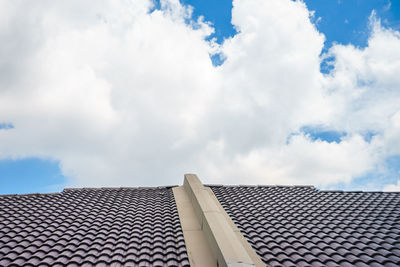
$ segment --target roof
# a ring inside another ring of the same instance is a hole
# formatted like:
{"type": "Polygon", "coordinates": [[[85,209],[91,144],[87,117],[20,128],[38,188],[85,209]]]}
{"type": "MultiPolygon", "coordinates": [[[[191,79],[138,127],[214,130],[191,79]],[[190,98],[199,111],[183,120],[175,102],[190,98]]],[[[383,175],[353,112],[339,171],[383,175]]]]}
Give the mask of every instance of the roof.
{"type": "Polygon", "coordinates": [[[133,266],[189,266],[188,257],[173,194],[171,188],[150,188],[144,189],[134,188],[94,189],[69,189],[57,194],[40,194],[5,196],[0,197],[0,266],[17,265],[23,265],[74,266],[102,266],[118,265],[133,266]]]}
{"type": "Polygon", "coordinates": [[[8,195],[0,196],[0,265],[99,266],[227,266],[232,262],[241,266],[341,266],[400,266],[400,192],[359,192],[321,191],[309,186],[245,186],[203,185],[195,175],[185,175],[185,186],[144,188],[99,188],[65,189],[62,193],[48,194],[8,195]],[[201,257],[212,257],[211,261],[201,261],[201,257]]]}
{"type": "Polygon", "coordinates": [[[269,266],[395,266],[399,266],[400,262],[400,192],[359,192],[321,191],[311,187],[260,186],[256,187],[244,186],[211,186],[212,190],[224,208],[263,261],[269,266]]]}

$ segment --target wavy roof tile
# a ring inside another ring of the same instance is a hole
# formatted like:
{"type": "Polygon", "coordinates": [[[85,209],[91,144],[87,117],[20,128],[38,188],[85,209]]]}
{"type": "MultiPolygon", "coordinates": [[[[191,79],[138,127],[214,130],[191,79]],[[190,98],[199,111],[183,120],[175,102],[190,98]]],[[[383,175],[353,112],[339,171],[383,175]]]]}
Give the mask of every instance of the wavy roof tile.
{"type": "Polygon", "coordinates": [[[240,186],[211,186],[212,190],[224,208],[263,261],[267,266],[400,266],[400,192],[357,192],[321,191],[311,187],[297,187],[263,186],[258,187],[240,186]]]}
{"type": "Polygon", "coordinates": [[[0,266],[173,266],[227,266],[231,264],[243,266],[400,266],[400,193],[323,191],[308,186],[204,186],[195,175],[185,175],[184,186],[176,187],[138,188],[100,188],[66,189],[61,193],[50,194],[6,195],[0,196],[0,266]]]}
{"type": "Polygon", "coordinates": [[[70,266],[121,266],[189,266],[188,257],[173,193],[171,188],[150,188],[146,189],[130,188],[115,188],[113,189],[70,189],[58,194],[40,194],[5,196],[0,196],[0,266],[16,265],[23,266],[27,265],[70,266]]]}

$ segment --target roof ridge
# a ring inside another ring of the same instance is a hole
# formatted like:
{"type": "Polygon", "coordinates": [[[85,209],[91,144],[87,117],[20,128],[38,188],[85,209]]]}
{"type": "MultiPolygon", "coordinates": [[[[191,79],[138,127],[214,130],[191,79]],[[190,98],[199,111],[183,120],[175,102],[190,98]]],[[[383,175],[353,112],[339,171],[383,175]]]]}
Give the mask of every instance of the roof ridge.
{"type": "Polygon", "coordinates": [[[315,186],[311,185],[277,185],[279,184],[273,185],[249,185],[235,184],[231,185],[227,184],[228,185],[220,184],[204,184],[204,186],[211,187],[266,187],[277,188],[275,187],[282,188],[308,188],[316,190],[320,192],[343,193],[400,193],[399,191],[395,191],[369,190],[363,191],[365,190],[352,190],[332,189],[320,189],[315,186]]]}
{"type": "Polygon", "coordinates": [[[61,192],[55,192],[51,193],[30,193],[14,194],[0,194],[0,197],[12,197],[29,196],[40,196],[53,195],[57,195],[63,193],[61,192]]]}
{"type": "Polygon", "coordinates": [[[175,187],[177,187],[177,185],[167,185],[169,186],[164,186],[144,187],[92,187],[72,188],[64,188],[61,192],[43,193],[36,192],[34,193],[27,193],[17,194],[19,193],[13,194],[0,194],[0,197],[13,197],[32,196],[37,196],[56,195],[61,194],[65,192],[73,191],[94,190],[92,191],[109,190],[128,190],[132,189],[136,190],[155,189],[167,189],[175,187]]]}
{"type": "Polygon", "coordinates": [[[137,190],[150,189],[167,189],[175,187],[177,187],[177,185],[168,185],[166,186],[152,186],[154,187],[149,186],[129,187],[92,187],[68,188],[64,188],[62,192],[73,191],[91,190],[95,191],[104,190],[129,190],[133,189],[137,190]]]}
{"type": "Polygon", "coordinates": [[[264,185],[258,184],[256,185],[252,184],[248,185],[240,184],[227,185],[221,184],[204,184],[204,186],[211,187],[279,187],[298,188],[308,188],[317,189],[315,186],[311,185],[264,185]]]}
{"type": "MultiPolygon", "coordinates": [[[[64,188],[61,192],[43,193],[33,193],[11,194],[0,194],[0,197],[14,197],[33,196],[37,196],[56,195],[61,194],[65,192],[71,191],[94,190],[92,191],[107,190],[132,190],[132,189],[136,190],[157,189],[167,189],[175,187],[178,187],[178,185],[167,185],[165,186],[149,186],[127,187],[90,187],[64,188]]],[[[320,189],[312,185],[250,185],[245,185],[241,184],[235,185],[213,184],[204,184],[204,186],[209,187],[269,187],[274,188],[278,187],[295,188],[308,188],[316,190],[321,192],[342,193],[400,193],[399,191],[386,191],[378,190],[374,191],[352,190],[328,189],[320,189]]]]}
{"type": "Polygon", "coordinates": [[[376,191],[371,190],[367,191],[361,190],[347,190],[329,189],[317,189],[318,191],[323,192],[329,192],[336,193],[334,192],[341,193],[400,193],[400,191],[390,191],[374,190],[376,191]]]}

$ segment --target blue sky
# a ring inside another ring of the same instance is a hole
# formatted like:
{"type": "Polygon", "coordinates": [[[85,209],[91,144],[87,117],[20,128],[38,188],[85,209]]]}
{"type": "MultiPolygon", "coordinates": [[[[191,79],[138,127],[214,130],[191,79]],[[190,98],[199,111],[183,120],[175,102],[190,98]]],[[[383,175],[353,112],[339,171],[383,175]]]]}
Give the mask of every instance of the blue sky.
{"type": "MultiPolygon", "coordinates": [[[[394,29],[400,29],[400,2],[396,1],[382,0],[371,0],[367,1],[357,0],[328,0],[323,2],[316,0],[308,0],[304,1],[309,9],[315,11],[315,20],[318,30],[325,34],[327,43],[325,48],[329,48],[333,42],[348,44],[350,43],[356,46],[364,47],[367,43],[369,34],[368,23],[372,11],[375,10],[377,16],[381,18],[383,25],[388,26],[394,29]]],[[[204,16],[206,20],[212,22],[215,27],[215,32],[211,37],[215,37],[219,43],[226,39],[233,36],[237,33],[231,23],[231,17],[232,1],[226,0],[217,1],[207,0],[202,1],[198,0],[186,0],[182,2],[194,7],[194,17],[204,16]]]]}
{"type": "MultiPolygon", "coordinates": [[[[382,25],[400,30],[400,1],[378,0],[371,0],[367,1],[357,0],[329,0],[325,1],[311,0],[304,0],[310,10],[315,11],[315,17],[314,21],[319,31],[324,33],[326,39],[324,53],[332,46],[332,43],[351,44],[360,47],[366,47],[370,32],[368,26],[371,12],[375,11],[377,16],[382,19],[382,25]]],[[[204,16],[207,21],[211,21],[215,27],[215,33],[209,38],[216,38],[217,42],[221,43],[226,38],[234,36],[237,33],[231,23],[231,17],[232,1],[226,0],[217,1],[207,0],[202,1],[198,0],[186,0],[182,2],[194,7],[194,17],[204,16]]],[[[218,57],[214,57],[216,66],[222,63],[218,57]]],[[[330,70],[325,63],[321,66],[326,71],[330,70]]]]}
{"type": "Polygon", "coordinates": [[[14,160],[4,160],[0,161],[1,185],[0,190],[0,194],[28,193],[41,192],[58,192],[63,189],[65,181],[65,177],[62,175],[57,162],[53,162],[48,160],[44,160],[35,158],[26,158],[28,159],[14,160]]]}
{"type": "MultiPolygon", "coordinates": [[[[315,11],[313,21],[319,31],[325,35],[326,39],[322,53],[326,53],[332,45],[338,43],[346,45],[351,44],[362,49],[367,46],[370,32],[369,18],[374,10],[376,17],[380,19],[383,26],[396,30],[400,30],[400,1],[378,0],[363,1],[359,0],[329,0],[325,1],[311,0],[305,0],[308,9],[315,11]]],[[[0,160],[0,194],[47,192],[61,191],[68,181],[62,174],[59,161],[27,157],[29,158],[6,159],[0,160]]],[[[231,17],[232,1],[222,0],[215,1],[207,0],[185,0],[181,3],[194,6],[193,15],[195,19],[203,15],[205,20],[211,22],[216,32],[208,37],[207,41],[213,38],[221,45],[225,39],[232,37],[237,33],[231,23],[231,17]]],[[[337,183],[334,188],[347,190],[364,188],[370,189],[375,187],[369,185],[379,179],[386,183],[395,183],[399,176],[400,168],[400,158],[395,155],[386,159],[381,168],[386,170],[384,174],[375,171],[354,179],[351,183],[337,183]]],[[[318,140],[339,143],[348,134],[344,131],[337,131],[323,127],[306,125],[300,128],[300,132],[292,134],[303,134],[310,137],[312,141],[318,140]]],[[[14,127],[19,127],[8,121],[0,123],[0,131],[12,131],[14,127]]],[[[332,68],[322,61],[321,68],[321,73],[329,73],[332,68]]],[[[223,60],[215,55],[212,59],[215,66],[223,64],[223,60]]],[[[369,132],[364,136],[368,142],[374,134],[369,132]]]]}

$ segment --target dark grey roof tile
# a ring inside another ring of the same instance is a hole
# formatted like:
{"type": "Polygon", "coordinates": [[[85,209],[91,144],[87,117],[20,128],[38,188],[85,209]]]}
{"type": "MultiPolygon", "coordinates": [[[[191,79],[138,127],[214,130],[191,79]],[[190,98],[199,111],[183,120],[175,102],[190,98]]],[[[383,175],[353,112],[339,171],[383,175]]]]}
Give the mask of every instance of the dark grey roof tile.
{"type": "Polygon", "coordinates": [[[39,265],[41,261],[39,258],[35,257],[31,257],[27,262],[27,264],[29,264],[35,266],[39,266],[39,265]]]}
{"type": "Polygon", "coordinates": [[[16,258],[13,262],[13,264],[17,265],[18,266],[24,266],[26,262],[26,259],[21,257],[16,258]]]}
{"type": "Polygon", "coordinates": [[[350,262],[345,261],[341,261],[343,262],[340,262],[340,266],[343,267],[352,267],[355,265],[348,263],[350,262]]]}
{"type": "Polygon", "coordinates": [[[388,259],[392,261],[392,262],[399,263],[400,263],[400,256],[395,255],[391,255],[387,257],[389,258],[388,259]]]}
{"type": "Polygon", "coordinates": [[[270,266],[280,266],[282,265],[281,262],[278,261],[274,259],[270,260],[265,263],[270,266]]]}
{"type": "Polygon", "coordinates": [[[189,266],[188,258],[175,202],[171,188],[165,187],[161,188],[89,189],[66,189],[63,193],[48,195],[0,196],[0,266],[20,264],[23,260],[28,265],[36,266],[41,264],[65,266],[74,265],[101,266],[136,266],[140,265],[151,266],[157,261],[163,266],[169,262],[175,266],[189,266]]]}
{"type": "Polygon", "coordinates": [[[304,260],[300,260],[296,262],[296,265],[300,267],[309,267],[310,265],[310,263],[309,263],[304,260]]]}
{"type": "Polygon", "coordinates": [[[324,262],[325,266],[328,267],[336,267],[340,266],[338,263],[333,260],[328,260],[324,262]]]}
{"type": "Polygon", "coordinates": [[[12,260],[9,259],[5,257],[2,257],[0,260],[0,266],[9,266],[12,261],[12,260]]]}
{"type": "Polygon", "coordinates": [[[354,264],[354,266],[359,267],[369,267],[369,264],[367,264],[363,262],[360,260],[356,261],[354,264]]]}
{"type": "Polygon", "coordinates": [[[261,187],[230,187],[222,186],[216,187],[210,186],[220,202],[242,233],[267,265],[278,266],[284,265],[288,259],[295,263],[303,260],[313,266],[339,265],[346,266],[377,264],[387,265],[400,263],[400,199],[400,193],[368,192],[350,192],[320,191],[313,188],[265,186],[261,187]],[[303,256],[302,260],[291,258],[286,254],[303,256]]]}

